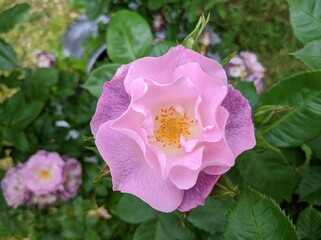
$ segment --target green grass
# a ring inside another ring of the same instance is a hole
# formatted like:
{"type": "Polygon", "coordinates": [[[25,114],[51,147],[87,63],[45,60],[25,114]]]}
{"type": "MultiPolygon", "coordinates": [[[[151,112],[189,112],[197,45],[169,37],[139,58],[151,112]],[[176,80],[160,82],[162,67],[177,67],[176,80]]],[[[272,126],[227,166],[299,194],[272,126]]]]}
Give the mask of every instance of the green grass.
{"type": "Polygon", "coordinates": [[[238,0],[230,0],[224,5],[224,9],[220,9],[222,21],[217,24],[218,31],[223,41],[221,48],[233,50],[249,50],[255,52],[258,56],[260,61],[266,69],[266,74],[264,80],[266,86],[270,86],[274,82],[281,80],[285,77],[299,72],[307,68],[302,63],[290,54],[301,48],[300,44],[293,35],[289,19],[288,5],[286,0],[275,0],[271,1],[261,0],[248,0],[244,1],[238,0]]]}

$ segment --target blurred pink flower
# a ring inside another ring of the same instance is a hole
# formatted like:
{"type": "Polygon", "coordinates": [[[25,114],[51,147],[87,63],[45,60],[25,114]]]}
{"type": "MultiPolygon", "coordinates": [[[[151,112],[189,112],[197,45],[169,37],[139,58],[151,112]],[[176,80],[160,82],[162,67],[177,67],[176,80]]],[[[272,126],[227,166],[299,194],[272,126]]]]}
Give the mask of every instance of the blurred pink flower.
{"type": "Polygon", "coordinates": [[[29,205],[35,205],[40,208],[43,208],[52,205],[56,203],[58,198],[57,197],[55,193],[50,193],[46,194],[38,195],[32,194],[31,196],[27,203],[29,205]]]}
{"type": "Polygon", "coordinates": [[[28,199],[30,195],[29,191],[26,187],[20,173],[22,165],[18,165],[17,167],[12,168],[7,171],[5,176],[1,182],[1,186],[3,193],[5,199],[8,205],[14,208],[16,208],[21,205],[25,203],[28,199]]]}
{"type": "Polygon", "coordinates": [[[231,61],[227,64],[226,68],[227,74],[229,77],[236,78],[241,78],[241,80],[248,82],[253,82],[256,88],[258,94],[262,94],[264,89],[263,84],[263,79],[265,70],[263,66],[258,61],[257,56],[253,53],[248,51],[244,51],[239,53],[241,54],[231,59],[231,61]]]}
{"type": "Polygon", "coordinates": [[[37,195],[48,194],[46,193],[51,193],[57,190],[63,182],[63,169],[65,164],[63,160],[61,159],[60,155],[54,152],[49,152],[40,150],[29,158],[29,159],[25,164],[21,171],[22,177],[27,188],[37,195]]]}
{"type": "Polygon", "coordinates": [[[91,122],[91,127],[99,152],[110,168],[114,190],[130,193],[137,196],[159,211],[170,212],[176,209],[186,211],[204,204],[204,199],[208,196],[219,177],[227,171],[234,165],[235,158],[242,152],[255,146],[254,130],[251,115],[251,110],[247,100],[236,90],[227,84],[226,74],[222,66],[217,62],[191,50],[186,49],[182,46],[176,46],[163,56],[155,58],[151,57],[143,58],[121,67],[116,73],[111,82],[105,82],[103,93],[98,102],[96,111],[91,122]]]}
{"type": "Polygon", "coordinates": [[[68,156],[64,156],[62,157],[65,162],[64,170],[63,171],[64,181],[60,188],[58,192],[60,197],[63,201],[66,201],[76,196],[78,192],[78,188],[79,188],[82,182],[82,171],[81,164],[76,160],[72,158],[66,157],[68,156]]]}

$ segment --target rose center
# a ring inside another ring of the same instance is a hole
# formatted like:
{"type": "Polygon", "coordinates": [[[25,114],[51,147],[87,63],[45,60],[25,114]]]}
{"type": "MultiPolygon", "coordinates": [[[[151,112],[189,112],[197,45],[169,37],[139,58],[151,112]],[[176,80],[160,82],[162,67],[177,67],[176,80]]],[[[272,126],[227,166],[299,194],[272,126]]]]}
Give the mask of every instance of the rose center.
{"type": "Polygon", "coordinates": [[[156,115],[154,119],[154,136],[157,142],[161,143],[162,147],[172,147],[181,148],[180,137],[182,136],[186,139],[191,138],[192,132],[191,127],[196,124],[197,120],[187,117],[186,113],[179,111],[172,106],[160,109],[160,114],[156,115]]]}
{"type": "Polygon", "coordinates": [[[44,180],[48,180],[51,176],[51,172],[47,170],[41,170],[39,173],[39,175],[40,179],[44,180]]]}

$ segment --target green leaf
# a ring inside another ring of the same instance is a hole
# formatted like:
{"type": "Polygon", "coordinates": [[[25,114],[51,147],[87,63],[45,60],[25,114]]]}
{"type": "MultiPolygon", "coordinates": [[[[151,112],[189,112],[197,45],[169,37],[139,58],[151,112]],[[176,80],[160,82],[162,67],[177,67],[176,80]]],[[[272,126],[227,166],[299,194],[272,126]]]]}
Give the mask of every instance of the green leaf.
{"type": "Polygon", "coordinates": [[[145,222],[139,225],[136,230],[133,237],[133,240],[170,240],[173,238],[170,238],[166,232],[162,229],[161,224],[160,222],[156,220],[152,220],[152,221],[145,222]]]}
{"type": "Polygon", "coordinates": [[[259,100],[259,97],[256,91],[256,89],[253,83],[254,82],[243,82],[239,81],[235,86],[235,88],[241,92],[244,97],[248,100],[252,109],[256,106],[259,100]]]}
{"type": "Polygon", "coordinates": [[[173,47],[177,45],[175,42],[169,41],[162,41],[164,42],[159,42],[159,43],[153,46],[151,51],[150,56],[157,57],[161,56],[168,52],[168,50],[172,47],[173,47]]]}
{"type": "Polygon", "coordinates": [[[44,106],[44,103],[39,101],[34,101],[30,103],[28,103],[23,107],[24,108],[19,110],[13,120],[13,125],[12,127],[16,129],[23,129],[27,127],[30,123],[34,121],[41,112],[44,106]]]}
{"type": "Polygon", "coordinates": [[[237,55],[237,51],[235,51],[231,53],[222,60],[220,62],[221,65],[224,66],[228,64],[232,58],[233,58],[237,55]]]}
{"type": "MultiPolygon", "coordinates": [[[[11,70],[17,66],[17,58],[15,52],[11,46],[11,45],[8,44],[0,39],[0,70],[7,71],[7,70],[11,70]]],[[[1,30],[1,26],[0,28],[1,30]]]]}
{"type": "Polygon", "coordinates": [[[108,4],[109,5],[111,1],[112,0],[92,0],[84,2],[87,4],[85,6],[86,10],[86,14],[89,18],[90,20],[94,20],[98,17],[106,12],[108,4]]]}
{"type": "Polygon", "coordinates": [[[59,75],[57,70],[53,68],[41,68],[33,75],[32,84],[32,90],[33,98],[38,100],[43,101],[47,100],[50,95],[50,91],[52,86],[58,82],[59,75]]]}
{"type": "Polygon", "coordinates": [[[289,110],[277,113],[273,122],[260,127],[260,131],[264,139],[270,143],[270,144],[282,147],[292,147],[299,146],[316,137],[321,134],[321,71],[316,71],[314,72],[306,72],[286,79],[274,85],[267,93],[262,96],[259,106],[268,105],[272,105],[287,106],[289,110]]]}
{"type": "Polygon", "coordinates": [[[126,10],[120,10],[116,15],[110,22],[108,26],[106,35],[107,47],[107,52],[109,57],[113,62],[118,63],[128,63],[142,57],[148,55],[151,49],[152,39],[152,34],[149,26],[147,22],[137,13],[126,10]]]}
{"type": "Polygon", "coordinates": [[[314,41],[309,43],[302,49],[292,54],[306,64],[309,67],[314,70],[321,69],[321,40],[316,40],[314,41]]]}
{"type": "Polygon", "coordinates": [[[239,240],[248,239],[273,240],[277,239],[288,240],[294,240],[299,238],[291,222],[276,204],[263,195],[248,187],[244,187],[234,207],[229,214],[227,218],[227,223],[224,235],[224,240],[239,240]]]}
{"type": "Polygon", "coordinates": [[[321,233],[321,213],[316,210],[311,206],[309,206],[301,212],[298,218],[296,225],[297,226],[299,235],[301,239],[310,240],[316,240],[320,239],[321,233]]]}
{"type": "Polygon", "coordinates": [[[307,207],[307,208],[300,212],[296,225],[300,239],[309,240],[319,240],[321,235],[321,213],[316,210],[311,206],[307,207]]]}
{"type": "Polygon", "coordinates": [[[120,64],[106,64],[94,70],[89,76],[87,80],[83,86],[82,87],[86,89],[94,96],[98,98],[99,98],[102,93],[103,87],[103,85],[106,81],[110,81],[114,75],[116,71],[120,66],[120,64]]]}
{"type": "Polygon", "coordinates": [[[301,180],[301,181],[297,190],[298,193],[300,197],[300,201],[305,201],[311,204],[321,204],[321,169],[316,169],[311,171],[301,180]]]}
{"type": "Polygon", "coordinates": [[[240,156],[236,162],[239,172],[247,183],[256,189],[262,192],[267,195],[273,197],[276,201],[280,201],[285,198],[288,202],[291,200],[291,196],[295,187],[296,181],[294,172],[280,154],[275,151],[269,150],[262,152],[257,152],[254,150],[250,150],[240,155],[240,156]]]}
{"type": "Polygon", "coordinates": [[[143,222],[152,218],[156,213],[157,212],[144,202],[138,198],[132,195],[128,194],[124,194],[116,206],[113,210],[113,213],[123,220],[130,223],[135,223],[135,224],[143,222]]]}
{"type": "Polygon", "coordinates": [[[312,41],[321,39],[321,1],[317,0],[288,0],[290,8],[290,20],[293,28],[294,34],[301,42],[305,44],[312,41]]]}
{"type": "Polygon", "coordinates": [[[4,130],[4,138],[11,143],[12,143],[12,145],[21,151],[27,151],[29,148],[29,143],[26,135],[23,131],[14,129],[13,128],[9,128],[4,130]]]}
{"type": "Polygon", "coordinates": [[[164,3],[164,0],[148,0],[148,8],[153,11],[154,11],[162,7],[164,3]]]}
{"type": "Polygon", "coordinates": [[[11,8],[5,11],[0,14],[0,33],[6,33],[12,29],[17,23],[22,21],[24,16],[27,12],[30,7],[30,5],[26,3],[21,3],[23,4],[18,4],[11,8]]]}
{"type": "Polygon", "coordinates": [[[197,239],[195,235],[190,229],[186,227],[184,223],[184,218],[180,219],[178,214],[172,213],[161,213],[163,214],[159,214],[159,218],[161,225],[162,229],[168,233],[168,236],[170,236],[174,239],[179,240],[186,240],[197,239]]]}
{"type": "Polygon", "coordinates": [[[197,227],[210,233],[218,233],[223,232],[226,219],[227,212],[231,205],[231,201],[224,201],[216,200],[211,198],[207,198],[205,202],[205,206],[201,206],[192,210],[188,216],[187,220],[197,227]]]}
{"type": "Polygon", "coordinates": [[[321,159],[321,148],[320,144],[321,140],[321,135],[319,136],[308,143],[307,144],[312,150],[313,154],[319,159],[321,159]]]}

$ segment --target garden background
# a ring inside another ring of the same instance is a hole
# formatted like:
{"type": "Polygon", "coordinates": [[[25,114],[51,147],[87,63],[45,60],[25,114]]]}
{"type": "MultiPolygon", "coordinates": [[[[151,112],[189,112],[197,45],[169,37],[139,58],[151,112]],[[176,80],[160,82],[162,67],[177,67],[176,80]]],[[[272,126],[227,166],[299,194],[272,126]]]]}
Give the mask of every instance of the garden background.
{"type": "MultiPolygon", "coordinates": [[[[263,132],[282,118],[289,110],[294,117],[301,114],[293,110],[302,102],[289,103],[280,96],[290,84],[289,77],[295,75],[292,80],[299,88],[306,78],[311,78],[313,82],[320,82],[320,72],[306,73],[312,75],[296,75],[304,71],[319,70],[318,60],[310,61],[309,56],[316,52],[320,55],[320,47],[316,46],[309,53],[293,54],[310,42],[302,37],[304,33],[295,17],[299,8],[308,11],[321,24],[321,2],[309,0],[306,5],[299,1],[275,0],[271,1],[257,0],[195,0],[191,1],[175,0],[94,0],[55,0],[11,1],[1,0],[0,12],[13,10],[0,18],[0,178],[2,179],[9,168],[25,161],[39,149],[67,155],[80,161],[83,169],[82,184],[75,198],[67,202],[58,201],[55,205],[43,208],[36,206],[21,206],[16,209],[10,208],[0,195],[0,239],[123,239],[235,239],[236,233],[242,236],[245,225],[255,230],[249,239],[264,239],[265,234],[271,234],[270,239],[276,239],[286,231],[290,234],[282,239],[321,239],[321,179],[320,166],[321,152],[320,139],[321,129],[320,120],[315,120],[321,113],[320,105],[305,120],[313,119],[308,129],[303,127],[310,123],[303,121],[292,128],[298,139],[284,137],[279,141],[257,135],[258,147],[238,157],[237,163],[213,191],[205,206],[197,208],[188,213],[175,212],[168,214],[158,212],[133,196],[111,191],[112,181],[106,167],[95,146],[89,125],[105,80],[110,80],[120,64],[129,62],[130,57],[113,52],[119,43],[113,41],[111,35],[117,32],[117,23],[109,24],[115,16],[127,16],[134,13],[141,16],[131,15],[133,21],[145,21],[152,37],[153,45],[148,36],[138,36],[136,40],[147,46],[144,53],[138,53],[136,57],[159,56],[185,38],[194,28],[201,14],[210,13],[210,19],[205,30],[211,34],[209,39],[200,38],[200,49],[205,54],[220,61],[236,52],[253,51],[265,69],[263,82],[265,94],[261,97],[256,92],[252,82],[244,82],[242,78],[230,79],[234,86],[241,91],[251,104],[257,129],[263,132]],[[249,218],[241,209],[252,208],[246,204],[254,199],[259,201],[261,216],[257,221],[262,224],[262,228],[253,226],[251,221],[244,223],[249,218]],[[280,229],[274,229],[264,214],[266,208],[279,222],[280,229]],[[288,80],[270,91],[271,86],[284,79],[288,80]],[[289,3],[293,14],[290,22],[289,3]]],[[[314,83],[306,90],[305,95],[321,93],[321,84],[314,83]]],[[[135,25],[126,25],[130,37],[135,38],[135,25]]],[[[320,27],[310,41],[321,41],[320,27]]],[[[315,106],[321,101],[318,95],[314,100],[315,106]]],[[[294,95],[300,91],[293,86],[294,95]]],[[[303,96],[303,104],[308,97],[303,96]]]]}

